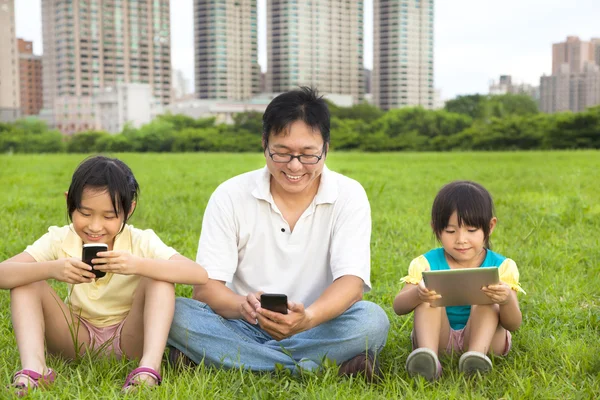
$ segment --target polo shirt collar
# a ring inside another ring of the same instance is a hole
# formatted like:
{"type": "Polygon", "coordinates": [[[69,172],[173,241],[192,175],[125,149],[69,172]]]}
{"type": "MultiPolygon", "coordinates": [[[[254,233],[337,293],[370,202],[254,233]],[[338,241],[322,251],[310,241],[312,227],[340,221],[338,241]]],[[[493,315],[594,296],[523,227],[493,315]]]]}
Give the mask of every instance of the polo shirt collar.
{"type": "MultiPolygon", "coordinates": [[[[82,255],[82,249],[83,243],[81,238],[76,233],[72,224],[69,225],[69,230],[64,240],[61,245],[62,250],[71,257],[80,258],[82,255]]],[[[127,225],[126,225],[121,233],[116,236],[113,250],[118,251],[125,251],[132,252],[131,239],[131,235],[127,225]]]]}
{"type": "MultiPolygon", "coordinates": [[[[325,165],[322,171],[318,190],[314,200],[315,201],[315,205],[328,203],[333,204],[336,200],[338,196],[338,183],[333,174],[325,165]]],[[[256,180],[256,186],[252,192],[252,195],[257,199],[266,201],[273,204],[273,199],[270,190],[271,174],[266,165],[256,180]]]]}

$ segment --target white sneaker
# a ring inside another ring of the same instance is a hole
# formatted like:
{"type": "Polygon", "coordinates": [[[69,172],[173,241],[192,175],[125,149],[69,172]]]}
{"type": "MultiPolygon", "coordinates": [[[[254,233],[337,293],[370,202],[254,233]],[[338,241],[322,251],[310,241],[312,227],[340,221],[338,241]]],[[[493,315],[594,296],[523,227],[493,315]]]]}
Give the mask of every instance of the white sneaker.
{"type": "Polygon", "coordinates": [[[480,352],[474,351],[469,351],[461,355],[459,362],[459,368],[460,372],[470,375],[478,373],[484,374],[492,370],[493,366],[491,360],[484,354],[480,352]]]}
{"type": "Polygon", "coordinates": [[[406,361],[406,368],[410,376],[413,377],[418,375],[422,376],[429,381],[437,380],[442,374],[442,367],[437,355],[433,350],[426,348],[420,348],[411,352],[406,361]]]}

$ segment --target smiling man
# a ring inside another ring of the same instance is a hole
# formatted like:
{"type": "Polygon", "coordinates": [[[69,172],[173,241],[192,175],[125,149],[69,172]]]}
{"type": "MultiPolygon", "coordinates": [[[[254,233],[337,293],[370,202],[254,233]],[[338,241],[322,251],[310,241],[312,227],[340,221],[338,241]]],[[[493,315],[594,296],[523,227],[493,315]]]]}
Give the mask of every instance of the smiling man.
{"type": "Polygon", "coordinates": [[[206,285],[195,287],[193,299],[178,298],[169,340],[171,362],[183,361],[230,367],[240,367],[256,371],[273,371],[278,364],[297,372],[299,368],[314,370],[327,358],[339,363],[341,376],[362,373],[370,379],[379,373],[376,356],[385,343],[389,326],[387,315],[378,305],[361,299],[370,288],[370,244],[371,224],[370,207],[366,193],[358,182],[328,169],[325,164],[330,142],[330,116],[326,102],[309,87],[280,94],[271,102],[264,113],[262,139],[266,161],[266,168],[240,175],[221,184],[211,196],[204,215],[196,261],[207,270],[210,280],[206,285]],[[287,315],[261,308],[260,293],[282,293],[288,295],[287,315]]]}

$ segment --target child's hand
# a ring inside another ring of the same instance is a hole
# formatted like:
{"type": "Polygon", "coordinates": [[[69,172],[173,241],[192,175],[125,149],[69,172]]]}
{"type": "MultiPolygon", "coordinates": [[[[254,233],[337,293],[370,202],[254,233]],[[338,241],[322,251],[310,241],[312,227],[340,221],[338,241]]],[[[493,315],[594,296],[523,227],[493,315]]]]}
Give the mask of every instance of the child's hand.
{"type": "Polygon", "coordinates": [[[508,303],[510,296],[511,288],[505,283],[501,282],[497,284],[485,286],[481,290],[496,304],[503,305],[508,303]]]}
{"type": "Polygon", "coordinates": [[[423,280],[421,280],[418,285],[418,295],[421,302],[432,303],[433,301],[438,299],[442,297],[442,296],[438,294],[434,291],[433,290],[431,291],[426,288],[423,280]]]}
{"type": "Polygon", "coordinates": [[[91,270],[92,268],[87,264],[76,258],[70,258],[66,259],[57,260],[57,267],[53,274],[54,279],[71,284],[90,283],[95,279],[95,274],[91,270]]]}
{"type": "Polygon", "coordinates": [[[95,269],[109,273],[125,275],[133,275],[138,274],[140,264],[142,259],[125,251],[106,251],[102,252],[98,252],[97,257],[92,260],[95,269]]]}

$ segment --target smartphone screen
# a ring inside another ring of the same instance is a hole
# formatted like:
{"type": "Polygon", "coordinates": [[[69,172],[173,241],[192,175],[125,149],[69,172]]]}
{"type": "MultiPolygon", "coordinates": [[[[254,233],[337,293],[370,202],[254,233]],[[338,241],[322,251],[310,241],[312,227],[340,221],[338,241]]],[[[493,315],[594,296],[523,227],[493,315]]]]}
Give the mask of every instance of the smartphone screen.
{"type": "Polygon", "coordinates": [[[284,294],[261,294],[261,307],[278,313],[287,314],[287,296],[284,294]]]}
{"type": "Polygon", "coordinates": [[[96,276],[96,278],[100,278],[105,276],[107,272],[96,270],[94,266],[91,261],[92,259],[97,258],[97,253],[109,250],[107,244],[84,244],[82,254],[82,261],[91,266],[92,267],[92,271],[96,276]]]}

